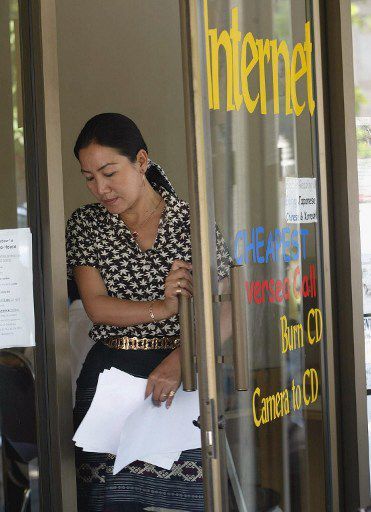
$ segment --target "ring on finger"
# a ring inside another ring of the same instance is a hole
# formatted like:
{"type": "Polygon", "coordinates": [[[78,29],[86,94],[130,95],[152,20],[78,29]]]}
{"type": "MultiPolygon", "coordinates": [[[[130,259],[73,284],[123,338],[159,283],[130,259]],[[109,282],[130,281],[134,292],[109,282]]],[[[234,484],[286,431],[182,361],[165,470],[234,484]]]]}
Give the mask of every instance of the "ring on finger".
{"type": "Polygon", "coordinates": [[[176,392],[173,390],[172,389],[169,393],[169,397],[173,397],[174,396],[176,392]]]}

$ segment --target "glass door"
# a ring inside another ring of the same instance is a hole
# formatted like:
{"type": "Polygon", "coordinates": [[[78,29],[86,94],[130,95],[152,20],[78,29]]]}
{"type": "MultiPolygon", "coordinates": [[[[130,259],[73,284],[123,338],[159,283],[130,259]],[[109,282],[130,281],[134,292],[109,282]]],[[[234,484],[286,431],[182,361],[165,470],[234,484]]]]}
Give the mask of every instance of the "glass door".
{"type": "MultiPolygon", "coordinates": [[[[208,230],[203,232],[202,249],[195,240],[195,258],[199,258],[203,272],[208,273],[204,253],[208,251],[211,290],[197,278],[196,292],[203,291],[205,317],[208,301],[212,301],[213,323],[203,341],[197,340],[201,404],[201,425],[204,441],[206,482],[210,510],[251,511],[302,512],[332,510],[327,392],[328,380],[326,371],[327,335],[324,298],[324,267],[318,139],[318,110],[321,104],[317,102],[313,2],[302,0],[205,0],[191,3],[189,13],[190,45],[192,49],[193,135],[196,149],[193,187],[200,220],[194,221],[202,231],[202,215],[208,215],[208,230]],[[215,228],[216,222],[231,257],[229,277],[219,280],[218,271],[223,253],[215,228]],[[207,349],[211,329],[213,350],[207,349]]],[[[205,321],[197,317],[198,302],[195,296],[197,324],[205,321]]]]}
{"type": "Polygon", "coordinates": [[[2,43],[0,52],[2,68],[0,83],[1,134],[0,211],[0,378],[0,511],[74,511],[76,507],[74,461],[72,441],[72,426],[69,358],[66,350],[67,330],[67,293],[64,272],[65,259],[64,248],[63,191],[61,177],[58,107],[59,103],[56,61],[56,35],[53,2],[23,2],[16,0],[8,0],[0,3],[0,18],[2,43]]]}
{"type": "MultiPolygon", "coordinates": [[[[23,232],[30,227],[27,193],[28,178],[26,164],[23,99],[24,95],[23,86],[24,80],[21,62],[21,36],[18,2],[14,0],[1,3],[0,12],[2,43],[0,53],[2,74],[1,83],[2,92],[0,106],[2,120],[0,129],[2,144],[1,158],[0,227],[1,246],[0,279],[1,326],[0,355],[0,510],[4,512],[14,510],[34,512],[39,511],[39,447],[37,439],[37,422],[36,407],[34,346],[23,347],[23,343],[27,343],[23,325],[19,327],[19,311],[23,311],[19,298],[13,296],[14,287],[9,278],[9,261],[15,254],[8,255],[4,250],[5,240],[9,240],[9,233],[16,237],[17,230],[23,232]],[[7,313],[11,307],[15,313],[7,313]]],[[[27,252],[27,245],[22,248],[27,252]]],[[[32,296],[27,299],[32,303],[32,296]]]]}

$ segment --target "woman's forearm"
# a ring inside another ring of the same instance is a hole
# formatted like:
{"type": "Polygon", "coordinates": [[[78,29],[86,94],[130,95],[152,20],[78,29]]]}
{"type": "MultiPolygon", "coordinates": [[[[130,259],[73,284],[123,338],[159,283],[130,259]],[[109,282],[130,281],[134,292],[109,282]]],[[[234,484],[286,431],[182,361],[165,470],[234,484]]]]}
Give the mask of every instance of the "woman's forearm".
{"type": "Polygon", "coordinates": [[[156,322],[170,317],[164,306],[164,300],[146,301],[138,301],[121,299],[104,295],[98,295],[91,299],[87,299],[83,301],[86,312],[89,317],[94,324],[101,324],[114,325],[120,327],[124,327],[146,323],[154,322],[150,314],[150,306],[152,306],[152,311],[156,322]]]}
{"type": "Polygon", "coordinates": [[[109,296],[107,289],[99,272],[96,268],[85,266],[78,266],[74,268],[74,275],[85,310],[88,316],[94,324],[104,324],[124,327],[157,321],[169,318],[174,315],[173,309],[169,309],[170,304],[164,300],[146,301],[141,301],[127,300],[109,296]],[[151,305],[154,319],[150,315],[150,307],[151,305]]]}

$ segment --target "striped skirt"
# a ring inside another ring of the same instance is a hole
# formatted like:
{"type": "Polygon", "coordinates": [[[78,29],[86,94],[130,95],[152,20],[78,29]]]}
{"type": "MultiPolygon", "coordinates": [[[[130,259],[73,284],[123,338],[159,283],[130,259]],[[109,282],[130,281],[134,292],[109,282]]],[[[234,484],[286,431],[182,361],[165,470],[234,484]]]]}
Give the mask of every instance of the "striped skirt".
{"type": "MultiPolygon", "coordinates": [[[[174,463],[171,469],[167,470],[142,461],[137,461],[127,466],[116,475],[112,474],[114,462],[114,455],[86,452],[76,447],[76,468],[78,503],[78,512],[109,512],[170,510],[195,512],[204,510],[201,453],[201,449],[189,450],[182,452],[180,459],[174,463]]],[[[146,351],[120,350],[112,349],[98,342],[89,352],[77,381],[76,402],[74,413],[75,431],[81,422],[89,408],[95,393],[99,374],[105,369],[114,367],[138,377],[146,378],[153,370],[170,352],[169,350],[152,350],[146,351]]]]}

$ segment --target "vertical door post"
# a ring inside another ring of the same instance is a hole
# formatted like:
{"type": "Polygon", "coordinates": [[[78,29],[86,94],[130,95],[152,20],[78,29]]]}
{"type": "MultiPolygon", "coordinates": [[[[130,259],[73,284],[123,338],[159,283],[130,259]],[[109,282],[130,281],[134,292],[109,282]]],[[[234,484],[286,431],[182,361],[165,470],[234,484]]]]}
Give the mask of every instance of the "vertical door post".
{"type": "Polygon", "coordinates": [[[187,140],[189,191],[191,214],[191,226],[195,316],[196,320],[196,348],[198,367],[203,458],[205,501],[205,510],[212,512],[228,512],[226,485],[226,478],[222,478],[221,453],[221,445],[218,433],[218,390],[214,334],[213,295],[217,291],[212,289],[213,275],[216,270],[216,261],[211,261],[209,256],[212,252],[214,231],[213,212],[213,194],[210,151],[208,134],[209,112],[205,110],[206,85],[201,71],[205,68],[202,36],[203,2],[199,0],[180,0],[182,40],[182,56],[184,83],[185,111],[187,140]]]}
{"type": "Polygon", "coordinates": [[[352,42],[351,0],[328,0],[324,3],[325,11],[325,50],[327,58],[327,80],[328,88],[326,96],[329,157],[329,182],[332,183],[329,199],[333,216],[330,220],[332,227],[332,269],[334,288],[334,320],[336,344],[335,348],[339,363],[339,388],[341,400],[339,417],[341,424],[341,449],[344,489],[344,510],[350,511],[370,504],[369,481],[368,437],[363,319],[360,234],[359,217],[356,133],[355,128],[355,105],[352,42]]]}
{"type": "Polygon", "coordinates": [[[36,0],[31,2],[20,2],[20,18],[22,45],[22,64],[24,80],[25,145],[28,198],[28,209],[30,213],[30,225],[33,237],[35,313],[36,323],[36,390],[40,479],[40,507],[43,512],[76,512],[76,495],[72,413],[72,401],[68,328],[63,189],[57,53],[57,37],[55,0],[36,0]]]}

